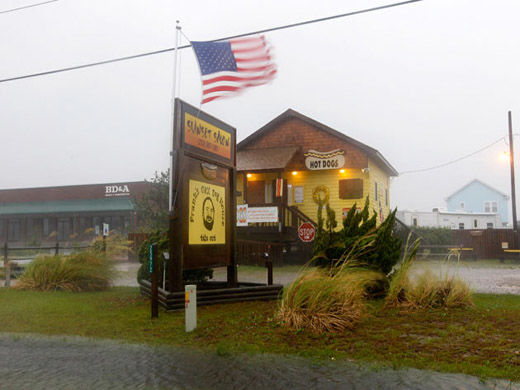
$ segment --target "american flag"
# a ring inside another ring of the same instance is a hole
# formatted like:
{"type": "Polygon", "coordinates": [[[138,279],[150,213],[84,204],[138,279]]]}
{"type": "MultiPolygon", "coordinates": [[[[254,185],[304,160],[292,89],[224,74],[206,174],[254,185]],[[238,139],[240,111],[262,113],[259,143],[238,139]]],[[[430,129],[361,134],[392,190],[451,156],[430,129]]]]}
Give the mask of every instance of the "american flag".
{"type": "Polygon", "coordinates": [[[202,104],[207,103],[213,100],[234,95],[241,92],[244,88],[265,84],[271,81],[275,76],[277,70],[272,58],[270,46],[264,36],[258,36],[232,39],[228,41],[210,42],[191,42],[200,67],[202,82],[202,104]]]}

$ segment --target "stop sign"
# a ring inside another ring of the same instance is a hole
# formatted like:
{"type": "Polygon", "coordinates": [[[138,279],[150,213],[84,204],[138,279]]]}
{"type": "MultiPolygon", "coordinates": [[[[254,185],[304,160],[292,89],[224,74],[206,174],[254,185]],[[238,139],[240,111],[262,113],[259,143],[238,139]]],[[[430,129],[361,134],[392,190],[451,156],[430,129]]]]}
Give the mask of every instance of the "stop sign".
{"type": "Polygon", "coordinates": [[[312,224],[308,222],[304,222],[299,226],[298,231],[298,235],[301,241],[306,242],[311,242],[314,240],[315,234],[315,228],[312,224]]]}

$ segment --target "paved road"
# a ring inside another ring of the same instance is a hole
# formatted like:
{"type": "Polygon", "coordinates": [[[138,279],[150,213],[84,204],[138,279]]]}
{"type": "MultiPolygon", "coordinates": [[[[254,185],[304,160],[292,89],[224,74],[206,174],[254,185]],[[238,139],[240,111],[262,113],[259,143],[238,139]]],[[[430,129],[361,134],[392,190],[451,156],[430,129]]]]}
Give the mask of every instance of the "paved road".
{"type": "Polygon", "coordinates": [[[443,374],[413,369],[407,370],[371,370],[354,364],[333,362],[319,365],[309,360],[271,355],[261,355],[219,356],[215,353],[173,348],[156,348],[140,345],[123,344],[112,341],[97,341],[81,338],[40,337],[0,334],[0,389],[34,390],[47,389],[65,390],[102,389],[227,389],[417,389],[432,390],[455,389],[473,390],[496,389],[520,389],[520,385],[514,385],[503,381],[482,383],[477,378],[458,374],[443,374]]]}

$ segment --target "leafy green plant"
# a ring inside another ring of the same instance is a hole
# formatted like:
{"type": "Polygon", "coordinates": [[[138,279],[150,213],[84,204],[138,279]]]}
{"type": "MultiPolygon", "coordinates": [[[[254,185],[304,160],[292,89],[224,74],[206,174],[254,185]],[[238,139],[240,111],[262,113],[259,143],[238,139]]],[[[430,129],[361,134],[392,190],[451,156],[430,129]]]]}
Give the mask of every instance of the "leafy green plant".
{"type": "MultiPolygon", "coordinates": [[[[149,270],[149,249],[152,244],[156,243],[158,252],[157,261],[157,266],[159,270],[163,269],[164,258],[162,254],[165,252],[169,252],[169,239],[166,231],[156,230],[151,233],[145,241],[143,241],[138,251],[138,259],[141,264],[137,274],[137,281],[146,280],[150,281],[151,277],[149,270]]],[[[204,269],[187,270],[183,270],[183,279],[185,283],[200,283],[212,278],[213,276],[213,269],[209,268],[202,268],[204,269]]],[[[163,273],[159,271],[159,284],[162,284],[163,280],[163,273]]],[[[168,270],[169,262],[166,262],[166,275],[168,275],[168,270]]]]}
{"type": "Polygon", "coordinates": [[[140,198],[136,200],[136,210],[139,217],[139,225],[145,232],[152,232],[161,229],[167,229],[168,225],[168,221],[169,209],[168,205],[169,193],[169,169],[163,172],[155,172],[154,176],[148,182],[148,189],[140,198]]]}
{"type": "Polygon", "coordinates": [[[321,204],[318,210],[318,221],[317,238],[314,250],[313,264],[320,266],[328,266],[340,262],[351,249],[355,243],[362,239],[365,251],[356,259],[365,267],[378,270],[386,274],[390,272],[399,259],[401,250],[401,238],[393,236],[393,230],[395,223],[395,210],[377,227],[377,214],[375,210],[371,218],[369,211],[369,201],[367,197],[363,211],[357,212],[356,203],[351,209],[344,220],[342,229],[337,232],[333,231],[335,226],[331,219],[335,219],[334,213],[327,212],[327,230],[323,229],[323,217],[320,222],[321,212],[321,204]]]}

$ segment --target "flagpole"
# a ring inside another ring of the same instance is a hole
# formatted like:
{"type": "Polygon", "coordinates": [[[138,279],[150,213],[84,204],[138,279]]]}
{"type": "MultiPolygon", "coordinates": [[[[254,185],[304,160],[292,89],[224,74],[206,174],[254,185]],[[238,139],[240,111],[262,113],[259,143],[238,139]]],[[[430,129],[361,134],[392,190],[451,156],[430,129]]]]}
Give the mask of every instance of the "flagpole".
{"type": "Polygon", "coordinates": [[[174,132],[175,99],[176,97],[177,72],[178,60],[178,53],[179,33],[181,29],[178,19],[176,22],[175,44],[174,63],[173,75],[171,101],[171,106],[170,127],[171,131],[170,146],[170,161],[169,184],[169,211],[171,215],[173,208],[173,179],[174,175],[173,168],[173,154],[174,132]]]}

